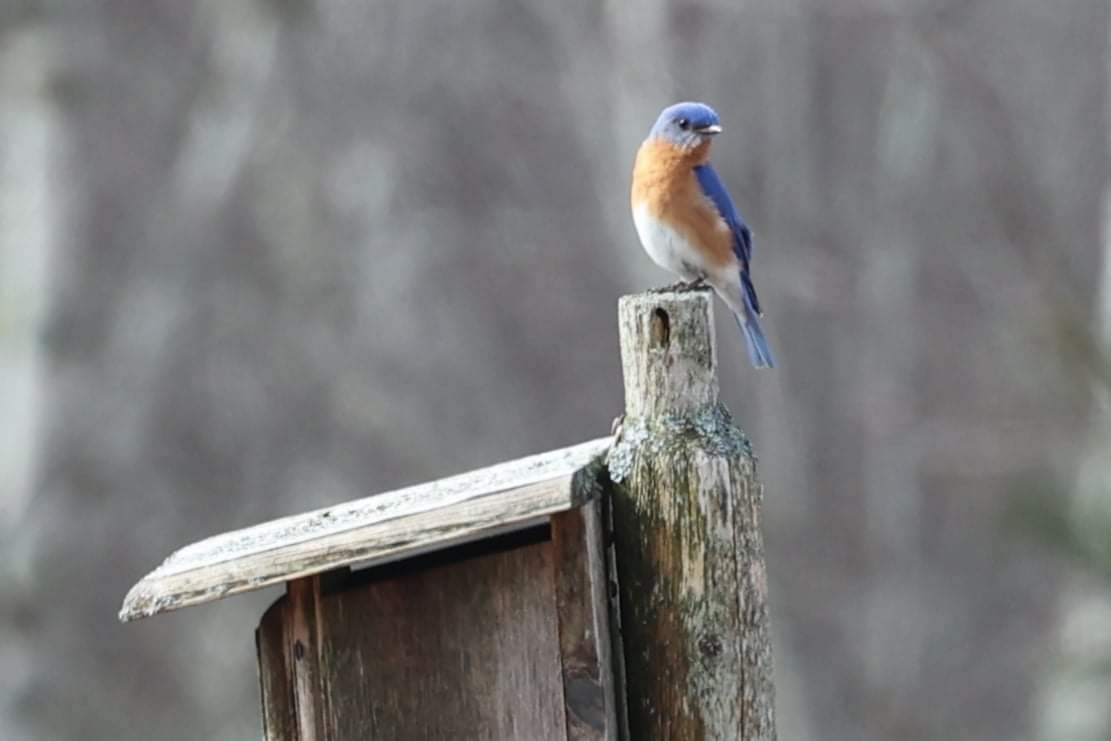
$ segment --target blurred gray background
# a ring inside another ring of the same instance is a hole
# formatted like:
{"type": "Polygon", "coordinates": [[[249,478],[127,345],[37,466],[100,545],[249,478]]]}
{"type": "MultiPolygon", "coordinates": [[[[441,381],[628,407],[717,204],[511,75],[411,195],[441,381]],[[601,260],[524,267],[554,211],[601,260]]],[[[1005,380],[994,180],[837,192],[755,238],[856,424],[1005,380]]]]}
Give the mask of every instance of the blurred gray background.
{"type": "Polygon", "coordinates": [[[710,101],[725,121],[714,160],[758,238],[754,272],[780,368],[752,373],[737,332],[719,312],[723,395],[756,446],[764,482],[781,738],[785,741],[1036,739],[1111,740],[1111,430],[1106,337],[1111,326],[1111,274],[1102,207],[1109,187],[1109,11],[1105,0],[745,0],[730,2],[364,1],[2,0],[0,19],[0,735],[5,739],[251,739],[260,736],[252,630],[272,591],[122,626],[114,618],[126,588],[177,546],[229,529],[603,435],[623,406],[615,326],[618,296],[670,281],[639,249],[626,205],[632,155],[660,108],[681,98],[710,101]]]}

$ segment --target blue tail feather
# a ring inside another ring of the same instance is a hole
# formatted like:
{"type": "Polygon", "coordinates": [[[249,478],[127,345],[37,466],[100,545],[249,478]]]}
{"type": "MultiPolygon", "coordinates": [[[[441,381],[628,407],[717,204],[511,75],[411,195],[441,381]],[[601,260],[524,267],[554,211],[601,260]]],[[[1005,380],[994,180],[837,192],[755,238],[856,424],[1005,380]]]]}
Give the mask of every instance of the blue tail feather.
{"type": "Polygon", "coordinates": [[[753,309],[750,301],[745,300],[745,318],[735,314],[736,320],[745,336],[748,353],[752,365],[757,368],[765,367],[774,369],[775,363],[768,342],[759,323],[758,315],[753,309]]]}
{"type": "Polygon", "coordinates": [[[742,284],[744,291],[744,295],[746,302],[750,305],[753,312],[757,315],[762,315],[762,310],[756,292],[749,273],[747,269],[741,269],[741,276],[742,284]]]}

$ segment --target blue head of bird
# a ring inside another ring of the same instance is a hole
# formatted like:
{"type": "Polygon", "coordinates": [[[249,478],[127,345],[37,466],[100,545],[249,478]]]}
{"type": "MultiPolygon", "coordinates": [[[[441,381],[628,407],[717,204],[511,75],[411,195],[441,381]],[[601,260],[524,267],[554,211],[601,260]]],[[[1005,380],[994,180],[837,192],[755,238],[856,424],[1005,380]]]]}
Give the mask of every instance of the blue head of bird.
{"type": "Polygon", "coordinates": [[[661,138],[687,151],[706,143],[714,136],[723,130],[717,113],[710,106],[697,102],[682,102],[671,105],[662,111],[649,133],[649,138],[661,138]]]}

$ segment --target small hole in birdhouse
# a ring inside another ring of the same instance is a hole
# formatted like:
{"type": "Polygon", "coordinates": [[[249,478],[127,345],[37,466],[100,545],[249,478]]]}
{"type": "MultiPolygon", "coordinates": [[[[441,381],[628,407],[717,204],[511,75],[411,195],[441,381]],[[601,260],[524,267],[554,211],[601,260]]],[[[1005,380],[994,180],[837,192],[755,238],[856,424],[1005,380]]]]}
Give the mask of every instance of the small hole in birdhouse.
{"type": "Polygon", "coordinates": [[[668,314],[662,309],[657,308],[652,312],[650,328],[650,346],[654,348],[664,348],[668,347],[670,338],[670,323],[668,314]]]}

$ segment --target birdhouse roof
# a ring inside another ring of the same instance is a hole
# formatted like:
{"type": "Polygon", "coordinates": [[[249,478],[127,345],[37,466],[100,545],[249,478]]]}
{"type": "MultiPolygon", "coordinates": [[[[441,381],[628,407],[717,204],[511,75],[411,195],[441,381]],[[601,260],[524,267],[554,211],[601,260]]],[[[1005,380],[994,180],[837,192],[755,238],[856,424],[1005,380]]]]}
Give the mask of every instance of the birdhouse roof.
{"type": "Polygon", "coordinates": [[[346,566],[379,564],[544,523],[551,515],[580,506],[597,495],[596,467],[612,438],[601,439],[386,493],[380,494],[210,537],[176,551],[130,590],[118,615],[125,622],[346,566]]]}

